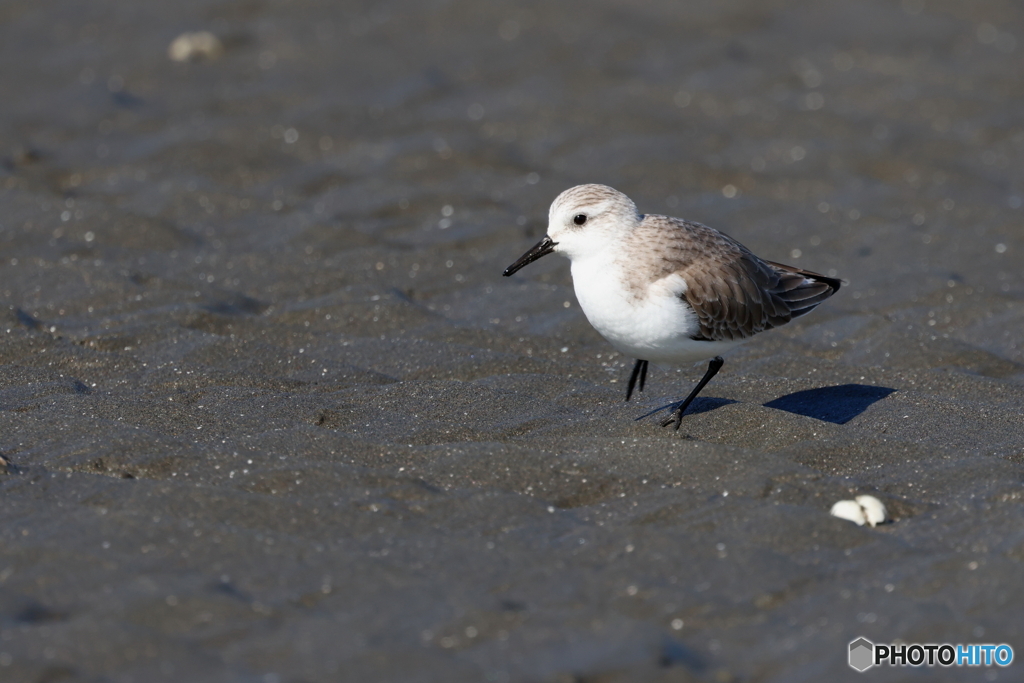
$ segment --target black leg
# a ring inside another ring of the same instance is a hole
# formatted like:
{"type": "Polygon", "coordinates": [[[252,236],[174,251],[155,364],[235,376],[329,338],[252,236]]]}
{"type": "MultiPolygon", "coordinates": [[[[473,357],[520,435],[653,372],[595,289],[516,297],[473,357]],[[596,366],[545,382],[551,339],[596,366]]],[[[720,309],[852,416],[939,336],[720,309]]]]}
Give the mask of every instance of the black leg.
{"type": "Polygon", "coordinates": [[[639,391],[643,392],[648,366],[648,361],[644,360],[637,360],[632,371],[628,384],[627,389],[626,401],[629,401],[639,377],[639,391]]]}
{"type": "Polygon", "coordinates": [[[663,427],[675,422],[676,431],[680,428],[684,411],[706,385],[718,372],[724,364],[724,359],[721,357],[715,357],[710,361],[708,369],[703,377],[686,399],[677,405],[670,416],[660,424],[663,427]]]}

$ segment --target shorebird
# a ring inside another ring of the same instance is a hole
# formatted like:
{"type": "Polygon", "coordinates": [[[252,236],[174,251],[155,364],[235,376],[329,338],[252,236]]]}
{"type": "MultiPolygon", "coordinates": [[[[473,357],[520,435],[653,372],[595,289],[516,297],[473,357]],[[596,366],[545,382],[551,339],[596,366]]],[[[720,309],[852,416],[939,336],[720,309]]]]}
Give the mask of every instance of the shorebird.
{"type": "Polygon", "coordinates": [[[552,252],[569,257],[576,296],[589,322],[617,351],[636,359],[625,393],[628,402],[637,386],[643,391],[649,363],[672,366],[711,359],[704,376],[686,398],[669,406],[672,412],[660,425],[680,427],[684,411],[724,364],[723,354],[762,331],[778,327],[809,312],[840,289],[842,280],[759,258],[732,237],[699,223],[662,215],[642,215],[626,195],[605,185],[585,184],[563,191],[550,206],[547,235],[502,273],[509,277],[526,265],[552,252]]]}

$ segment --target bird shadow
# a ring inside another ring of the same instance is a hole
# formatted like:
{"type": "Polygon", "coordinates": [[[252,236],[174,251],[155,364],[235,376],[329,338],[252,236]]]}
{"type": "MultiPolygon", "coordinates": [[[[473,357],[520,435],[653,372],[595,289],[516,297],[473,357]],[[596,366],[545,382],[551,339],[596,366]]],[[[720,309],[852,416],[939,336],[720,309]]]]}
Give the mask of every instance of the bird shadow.
{"type": "Polygon", "coordinates": [[[871,405],[895,392],[894,388],[855,384],[846,384],[800,391],[781,397],[764,404],[765,407],[776,409],[836,424],[845,424],[855,417],[861,414],[871,405]]]}
{"type": "MultiPolygon", "coordinates": [[[[735,400],[709,397],[705,398],[698,397],[686,408],[685,415],[693,415],[712,411],[726,405],[737,403],[735,400]]],[[[673,408],[678,405],[678,402],[673,402],[656,408],[645,414],[635,418],[636,422],[664,410],[673,408]]]]}

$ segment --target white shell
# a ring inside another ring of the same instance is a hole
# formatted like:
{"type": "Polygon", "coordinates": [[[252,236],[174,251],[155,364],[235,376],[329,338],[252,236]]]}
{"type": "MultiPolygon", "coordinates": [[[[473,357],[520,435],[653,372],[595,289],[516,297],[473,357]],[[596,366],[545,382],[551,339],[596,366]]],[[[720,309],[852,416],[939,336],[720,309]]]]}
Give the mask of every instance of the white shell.
{"type": "Polygon", "coordinates": [[[883,503],[878,499],[869,495],[861,495],[856,497],[856,503],[862,508],[865,520],[872,526],[886,522],[888,519],[887,511],[883,503]]]}
{"type": "Polygon", "coordinates": [[[835,503],[831,509],[830,514],[839,518],[854,522],[858,525],[864,525],[867,521],[863,509],[856,501],[850,500],[844,500],[835,503]]]}

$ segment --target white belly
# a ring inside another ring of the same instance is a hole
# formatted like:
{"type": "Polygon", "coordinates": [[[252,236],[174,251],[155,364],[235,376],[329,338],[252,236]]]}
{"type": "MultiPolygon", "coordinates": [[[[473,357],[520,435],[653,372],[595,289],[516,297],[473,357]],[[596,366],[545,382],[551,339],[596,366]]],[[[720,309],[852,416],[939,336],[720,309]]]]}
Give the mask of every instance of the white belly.
{"type": "Polygon", "coordinates": [[[653,283],[637,297],[621,284],[623,275],[614,264],[602,263],[589,260],[573,260],[572,275],[577,298],[591,325],[620,352],[630,357],[668,365],[691,363],[715,357],[736,346],[741,342],[717,342],[697,341],[690,338],[700,330],[695,314],[681,296],[687,287],[681,276],[673,275],[653,283]]]}

